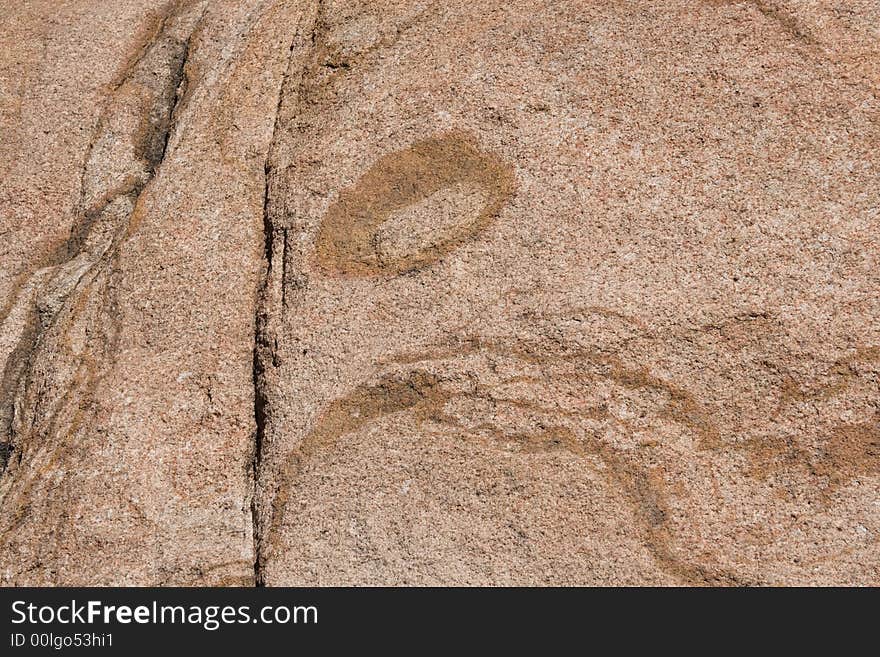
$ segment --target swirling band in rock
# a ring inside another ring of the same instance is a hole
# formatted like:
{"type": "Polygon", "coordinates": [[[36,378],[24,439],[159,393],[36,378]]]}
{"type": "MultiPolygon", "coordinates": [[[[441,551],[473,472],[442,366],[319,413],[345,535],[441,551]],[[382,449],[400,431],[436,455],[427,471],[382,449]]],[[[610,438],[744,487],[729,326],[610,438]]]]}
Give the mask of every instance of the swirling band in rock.
{"type": "MultiPolygon", "coordinates": [[[[752,527],[750,543],[741,545],[736,533],[747,524],[732,524],[731,536],[700,550],[703,531],[714,531],[717,523],[741,522],[738,507],[720,502],[726,486],[746,487],[754,497],[745,512],[770,508],[781,525],[792,511],[782,507],[776,485],[768,485],[768,476],[785,478],[813,459],[806,453],[794,462],[773,451],[758,457],[751,442],[729,442],[732,435],[741,435],[742,427],[721,427],[727,423],[692,393],[651,372],[652,368],[633,360],[622,350],[617,354],[589,344],[590,336],[542,339],[540,319],[523,322],[516,337],[471,335],[447,344],[437,344],[379,361],[376,377],[328,403],[310,430],[288,456],[274,499],[267,557],[278,557],[285,528],[291,528],[287,505],[300,497],[300,479],[326,476],[324,453],[347,449],[342,437],[353,436],[387,415],[398,414],[394,424],[430,440],[452,437],[485,450],[526,455],[564,453],[580,461],[585,478],[599,472],[630,507],[634,531],[659,569],[675,581],[693,584],[753,584],[772,581],[770,564],[754,569],[743,563],[750,548],[771,551],[783,543],[770,522],[752,527]],[[769,470],[754,478],[756,458],[769,470]],[[715,490],[715,495],[702,502],[699,491],[715,490]]],[[[860,425],[846,434],[834,433],[821,449],[834,457],[835,489],[848,480],[877,470],[870,458],[877,434],[860,425]]],[[[654,336],[622,317],[602,317],[596,308],[575,313],[589,326],[602,326],[653,345],[656,339],[684,345],[689,334],[654,336]]],[[[809,498],[788,500],[795,512],[803,505],[839,505],[820,486],[821,471],[805,481],[817,487],[809,498]]],[[[822,549],[805,544],[797,557],[806,563],[821,560],[822,549]]],[[[565,317],[549,317],[548,325],[561,326],[565,317]]],[[[773,440],[764,439],[771,451],[773,440]]]]}

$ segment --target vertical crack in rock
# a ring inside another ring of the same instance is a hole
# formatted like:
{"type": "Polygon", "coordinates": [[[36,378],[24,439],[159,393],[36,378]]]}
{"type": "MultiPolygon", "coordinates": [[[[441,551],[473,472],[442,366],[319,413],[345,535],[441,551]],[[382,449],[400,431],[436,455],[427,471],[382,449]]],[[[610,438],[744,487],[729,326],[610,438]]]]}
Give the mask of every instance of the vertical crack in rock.
{"type": "MultiPolygon", "coordinates": [[[[269,214],[269,198],[270,172],[269,159],[274,136],[274,131],[264,169],[265,183],[263,206],[264,256],[266,269],[264,282],[257,298],[257,306],[255,316],[255,338],[253,354],[253,375],[255,432],[251,471],[252,481],[251,502],[250,506],[254,547],[254,586],[263,586],[261,555],[262,530],[259,521],[260,515],[258,507],[258,486],[260,478],[268,402],[264,386],[263,352],[271,350],[272,346],[266,343],[267,325],[266,305],[263,301],[271,270],[274,235],[269,214]]],[[[284,84],[282,80],[279,96],[279,107],[276,111],[276,130],[284,84]]]]}
{"type": "Polygon", "coordinates": [[[307,36],[302,37],[303,31],[297,28],[289,47],[286,68],[279,87],[273,130],[267,151],[264,167],[263,230],[264,236],[264,272],[255,307],[253,366],[254,410],[255,430],[251,468],[252,486],[250,507],[254,548],[254,586],[265,586],[264,568],[265,564],[265,529],[267,525],[267,512],[261,492],[261,485],[264,479],[263,458],[267,444],[267,428],[271,414],[271,405],[268,397],[267,367],[278,367],[277,344],[273,323],[273,309],[284,308],[287,230],[273,221],[271,208],[273,177],[272,160],[276,150],[277,138],[281,125],[284,100],[288,93],[296,105],[301,97],[304,72],[301,59],[296,56],[298,51],[315,52],[323,13],[323,0],[315,0],[302,14],[307,36]]]}
{"type": "MultiPolygon", "coordinates": [[[[177,110],[186,87],[186,70],[191,38],[204,12],[204,3],[171,2],[165,7],[157,30],[143,46],[138,56],[112,88],[110,100],[98,124],[84,163],[79,204],[69,238],[26,283],[0,328],[18,333],[17,344],[6,357],[0,385],[0,475],[5,474],[11,461],[21,462],[23,454],[18,438],[25,433],[25,425],[35,423],[19,416],[28,389],[45,384],[31,375],[40,346],[78,288],[84,293],[94,284],[102,271],[113,269],[112,260],[125,233],[139,198],[164,161],[174,129],[177,110]]],[[[30,414],[43,413],[39,405],[31,406],[30,414]]]]}

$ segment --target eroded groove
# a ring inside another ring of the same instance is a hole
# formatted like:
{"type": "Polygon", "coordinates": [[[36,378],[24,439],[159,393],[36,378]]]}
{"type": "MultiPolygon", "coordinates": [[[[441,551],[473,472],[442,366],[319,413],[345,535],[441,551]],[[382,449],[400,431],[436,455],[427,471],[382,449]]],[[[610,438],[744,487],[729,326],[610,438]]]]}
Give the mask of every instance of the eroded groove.
{"type": "Polygon", "coordinates": [[[796,16],[776,2],[769,0],[710,0],[710,4],[718,6],[746,4],[752,6],[762,15],[771,22],[775,24],[791,37],[810,45],[818,45],[815,37],[806,30],[796,16]]]}
{"type": "Polygon", "coordinates": [[[2,330],[8,330],[7,321],[15,310],[26,319],[19,323],[17,344],[7,356],[0,385],[0,474],[4,474],[17,453],[21,457],[17,425],[17,402],[31,385],[30,374],[35,356],[45,336],[68,305],[72,293],[85,281],[88,286],[95,280],[98,270],[110,265],[139,198],[164,161],[186,78],[185,69],[189,52],[190,38],[204,12],[192,12],[193,4],[172,3],[163,17],[159,28],[133,64],[113,87],[110,103],[99,121],[83,167],[80,200],[68,241],[22,287],[18,308],[12,308],[4,320],[2,330]]]}
{"type": "Polygon", "coordinates": [[[814,46],[816,42],[812,35],[805,31],[801,24],[794,15],[776,5],[776,3],[765,0],[752,0],[752,3],[760,13],[770,20],[775,22],[790,35],[796,39],[799,39],[814,46]]]}

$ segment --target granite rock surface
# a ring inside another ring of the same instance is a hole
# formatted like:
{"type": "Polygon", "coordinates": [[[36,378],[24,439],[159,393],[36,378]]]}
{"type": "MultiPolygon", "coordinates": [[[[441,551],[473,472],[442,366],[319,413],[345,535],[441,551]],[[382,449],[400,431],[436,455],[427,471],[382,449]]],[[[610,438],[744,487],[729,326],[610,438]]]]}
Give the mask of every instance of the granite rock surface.
{"type": "Polygon", "coordinates": [[[0,14],[0,585],[508,585],[880,585],[880,2],[873,0],[536,1],[322,0],[29,0],[0,14]]]}

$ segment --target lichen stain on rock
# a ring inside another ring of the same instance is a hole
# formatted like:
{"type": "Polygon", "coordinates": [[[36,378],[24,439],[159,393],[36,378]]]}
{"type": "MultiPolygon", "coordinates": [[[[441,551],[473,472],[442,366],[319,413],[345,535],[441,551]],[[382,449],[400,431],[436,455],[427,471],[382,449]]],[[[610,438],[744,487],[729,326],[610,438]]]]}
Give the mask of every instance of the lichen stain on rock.
{"type": "Polygon", "coordinates": [[[512,166],[502,161],[497,155],[481,150],[473,136],[460,130],[418,141],[407,149],[383,156],[350,188],[342,191],[337,202],[329,208],[322,222],[316,241],[315,261],[319,269],[328,275],[358,277],[396,275],[428,266],[458,246],[475,238],[488,227],[514,193],[514,176],[512,166]],[[485,193],[485,203],[472,219],[450,226],[425,241],[422,246],[405,253],[387,254],[380,244],[379,229],[391,218],[442,191],[457,186],[477,187],[485,193]]]}

